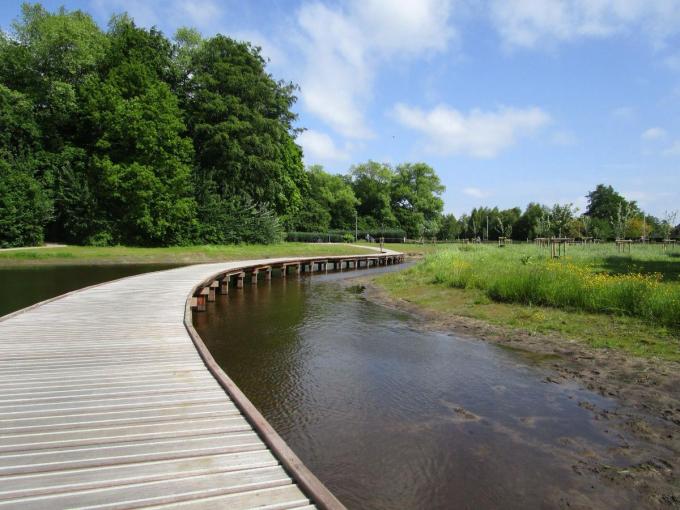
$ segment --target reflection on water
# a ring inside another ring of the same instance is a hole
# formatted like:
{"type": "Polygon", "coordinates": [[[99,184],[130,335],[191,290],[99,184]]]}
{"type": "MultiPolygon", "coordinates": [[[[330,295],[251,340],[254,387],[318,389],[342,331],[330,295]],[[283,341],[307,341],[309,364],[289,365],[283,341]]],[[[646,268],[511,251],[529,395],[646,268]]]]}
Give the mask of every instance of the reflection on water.
{"type": "Polygon", "coordinates": [[[2,316],[41,301],[84,287],[132,275],[178,267],[178,264],[133,264],[119,265],[50,265],[0,269],[0,316],[2,316]]]}
{"type": "Polygon", "coordinates": [[[291,278],[286,284],[279,279],[221,297],[195,320],[197,329],[218,362],[307,465],[348,508],[389,509],[625,507],[633,504],[625,493],[605,487],[584,469],[574,469],[582,456],[602,456],[615,465],[611,452],[619,439],[604,431],[578,403],[586,400],[606,408],[610,403],[591,393],[572,387],[548,383],[543,371],[488,343],[412,329],[407,315],[372,304],[358,295],[346,291],[330,277],[315,277],[311,280],[291,278]]]}

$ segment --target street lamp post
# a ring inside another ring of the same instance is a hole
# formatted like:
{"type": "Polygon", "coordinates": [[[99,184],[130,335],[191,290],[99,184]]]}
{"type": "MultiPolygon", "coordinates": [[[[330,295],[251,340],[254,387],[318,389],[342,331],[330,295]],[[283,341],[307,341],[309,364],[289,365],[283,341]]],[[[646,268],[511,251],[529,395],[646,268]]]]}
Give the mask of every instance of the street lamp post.
{"type": "Polygon", "coordinates": [[[358,240],[358,213],[356,209],[355,210],[355,242],[359,241],[358,240]]]}
{"type": "Polygon", "coordinates": [[[381,226],[380,248],[380,252],[383,253],[384,239],[384,221],[381,226]]]}

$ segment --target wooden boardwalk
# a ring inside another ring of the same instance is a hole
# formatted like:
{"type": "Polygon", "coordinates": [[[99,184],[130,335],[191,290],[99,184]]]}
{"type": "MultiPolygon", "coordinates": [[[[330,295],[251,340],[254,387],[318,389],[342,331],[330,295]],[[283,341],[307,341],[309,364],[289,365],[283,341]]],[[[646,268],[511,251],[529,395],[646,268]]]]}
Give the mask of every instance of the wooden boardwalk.
{"type": "Polygon", "coordinates": [[[250,274],[270,276],[273,268],[318,270],[379,263],[400,263],[402,256],[391,251],[384,255],[278,259],[198,265],[130,277],[77,291],[0,318],[0,510],[86,508],[107,509],[150,508],[217,509],[265,508],[272,509],[344,508],[299,460],[214,361],[191,325],[191,312],[217,293],[233,292],[250,274]]]}

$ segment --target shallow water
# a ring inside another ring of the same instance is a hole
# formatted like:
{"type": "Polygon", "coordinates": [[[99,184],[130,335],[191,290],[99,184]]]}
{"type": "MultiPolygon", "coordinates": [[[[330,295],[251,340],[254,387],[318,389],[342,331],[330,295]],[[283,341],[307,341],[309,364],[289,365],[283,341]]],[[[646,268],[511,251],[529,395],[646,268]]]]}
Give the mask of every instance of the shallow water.
{"type": "Polygon", "coordinates": [[[546,370],[508,351],[483,342],[419,330],[409,315],[374,304],[342,287],[337,275],[283,281],[279,279],[221,297],[203,314],[196,314],[195,325],[214,357],[310,469],[350,508],[375,509],[522,508],[623,508],[635,506],[626,493],[607,488],[579,462],[596,456],[615,466],[618,459],[611,452],[621,441],[582,406],[585,401],[604,409],[614,404],[578,387],[549,383],[546,370]]]}
{"type": "Polygon", "coordinates": [[[0,317],[17,310],[73,290],[127,276],[177,267],[177,264],[131,264],[119,265],[51,265],[26,267],[6,268],[0,269],[0,317]]]}

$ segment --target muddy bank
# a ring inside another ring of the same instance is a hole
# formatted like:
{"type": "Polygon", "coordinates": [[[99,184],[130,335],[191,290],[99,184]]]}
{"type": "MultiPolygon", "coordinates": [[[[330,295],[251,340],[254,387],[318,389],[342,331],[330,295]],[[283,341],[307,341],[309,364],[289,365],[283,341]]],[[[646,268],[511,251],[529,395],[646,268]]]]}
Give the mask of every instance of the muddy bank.
{"type": "Polygon", "coordinates": [[[411,313],[414,327],[443,332],[491,342],[511,351],[527,360],[550,370],[546,384],[577,384],[615,400],[617,404],[614,409],[600,409],[590,403],[582,403],[604,427],[621,434],[623,446],[613,454],[624,461],[613,465],[605,459],[580,450],[577,445],[572,445],[578,453],[571,468],[578,474],[596,474],[609,489],[619,487],[638,492],[651,508],[680,508],[680,363],[633,357],[619,351],[591,348],[578,341],[556,336],[535,334],[489,324],[479,320],[458,316],[451,316],[425,309],[404,300],[394,298],[368,278],[360,278],[367,299],[377,303],[411,313]]]}

